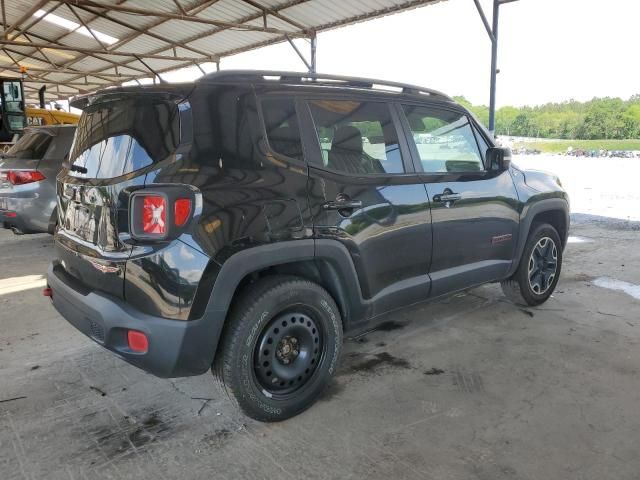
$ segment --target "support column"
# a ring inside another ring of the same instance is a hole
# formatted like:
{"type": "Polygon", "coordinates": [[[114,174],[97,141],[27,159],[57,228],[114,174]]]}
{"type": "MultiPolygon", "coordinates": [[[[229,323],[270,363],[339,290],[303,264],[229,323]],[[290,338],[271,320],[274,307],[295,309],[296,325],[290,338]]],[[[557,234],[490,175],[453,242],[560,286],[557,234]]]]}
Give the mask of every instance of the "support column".
{"type": "Polygon", "coordinates": [[[493,0],[493,12],[492,25],[490,27],[479,0],[474,0],[477,9],[491,42],[491,61],[490,84],[489,119],[489,130],[495,137],[495,121],[496,99],[497,74],[499,71],[497,67],[498,33],[499,21],[499,8],[501,4],[514,2],[518,0],[493,0]]]}
{"type": "Polygon", "coordinates": [[[492,136],[495,136],[495,114],[496,94],[497,72],[497,58],[498,38],[499,12],[500,0],[494,0],[493,7],[492,32],[491,68],[490,85],[489,117],[489,130],[492,136]]]}
{"type": "Polygon", "coordinates": [[[310,73],[317,73],[316,65],[316,60],[317,40],[317,36],[314,31],[313,35],[310,39],[311,58],[310,69],[310,73]]]}

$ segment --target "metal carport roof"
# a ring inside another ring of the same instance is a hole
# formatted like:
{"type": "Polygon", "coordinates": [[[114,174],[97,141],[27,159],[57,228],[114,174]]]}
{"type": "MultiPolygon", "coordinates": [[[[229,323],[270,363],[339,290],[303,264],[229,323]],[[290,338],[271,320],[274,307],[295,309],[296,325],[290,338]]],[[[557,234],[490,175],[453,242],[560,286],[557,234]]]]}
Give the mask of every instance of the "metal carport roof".
{"type": "Polygon", "coordinates": [[[46,85],[48,91],[61,98],[137,79],[153,77],[157,74],[208,62],[219,62],[222,57],[297,38],[307,38],[313,46],[318,32],[438,2],[443,0],[107,0],[0,0],[1,14],[4,28],[0,43],[0,76],[19,76],[22,67],[26,68],[25,85],[27,99],[34,99],[40,86],[46,85]]]}

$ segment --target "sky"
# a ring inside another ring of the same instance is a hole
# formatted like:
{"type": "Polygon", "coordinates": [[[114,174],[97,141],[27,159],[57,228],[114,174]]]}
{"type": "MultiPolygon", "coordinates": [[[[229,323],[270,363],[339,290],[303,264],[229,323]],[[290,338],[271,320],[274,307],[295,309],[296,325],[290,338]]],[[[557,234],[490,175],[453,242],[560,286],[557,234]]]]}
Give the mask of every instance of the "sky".
{"type": "MultiPolygon", "coordinates": [[[[640,0],[520,0],[502,6],[500,12],[497,105],[532,105],[572,99],[583,101],[594,97],[615,96],[625,99],[640,92],[640,39],[638,32],[640,25],[640,0]]],[[[318,34],[317,72],[378,78],[415,84],[440,90],[450,95],[463,95],[475,104],[488,104],[490,68],[490,41],[472,0],[448,0],[437,4],[318,34]]],[[[260,69],[305,71],[305,66],[288,44],[281,44],[221,59],[221,69],[260,69]]],[[[195,68],[184,72],[162,75],[170,81],[194,80],[201,73],[195,68]]],[[[490,21],[492,1],[480,0],[490,21]]],[[[303,40],[296,40],[305,54],[310,50],[303,40]]],[[[206,65],[205,70],[214,70],[213,65],[206,65]]]]}

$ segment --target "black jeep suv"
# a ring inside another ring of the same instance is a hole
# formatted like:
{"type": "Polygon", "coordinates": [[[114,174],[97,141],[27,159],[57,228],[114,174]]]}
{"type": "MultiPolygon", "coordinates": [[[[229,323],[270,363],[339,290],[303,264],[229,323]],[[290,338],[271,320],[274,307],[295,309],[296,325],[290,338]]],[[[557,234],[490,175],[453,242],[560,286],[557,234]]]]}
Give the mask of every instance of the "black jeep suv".
{"type": "Polygon", "coordinates": [[[263,421],[281,420],[300,413],[317,399],[337,367],[344,332],[360,329],[393,310],[489,282],[501,282],[509,298],[532,306],[549,298],[558,280],[568,229],[568,198],[557,179],[544,173],[523,171],[511,164],[509,150],[496,147],[485,129],[462,107],[445,95],[429,89],[374,80],[294,73],[226,71],[209,75],[194,83],[117,88],[77,98],[72,105],[84,109],[68,163],[57,178],[59,223],[55,237],[56,253],[47,277],[54,307],[74,326],[127,361],[160,377],[199,375],[210,369],[247,415],[263,421]]]}

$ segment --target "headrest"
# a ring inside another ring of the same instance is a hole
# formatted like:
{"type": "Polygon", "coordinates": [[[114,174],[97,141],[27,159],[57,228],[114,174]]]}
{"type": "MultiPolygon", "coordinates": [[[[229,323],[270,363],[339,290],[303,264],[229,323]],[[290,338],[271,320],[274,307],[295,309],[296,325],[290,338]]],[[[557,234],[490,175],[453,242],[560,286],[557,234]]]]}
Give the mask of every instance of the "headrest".
{"type": "Polygon", "coordinates": [[[342,150],[348,150],[357,153],[363,153],[362,133],[356,127],[350,126],[341,126],[335,132],[331,148],[332,151],[337,149],[342,150]]]}
{"type": "Polygon", "coordinates": [[[300,142],[300,135],[298,130],[292,127],[287,126],[283,126],[272,130],[269,134],[269,139],[279,141],[291,141],[300,142]]]}

